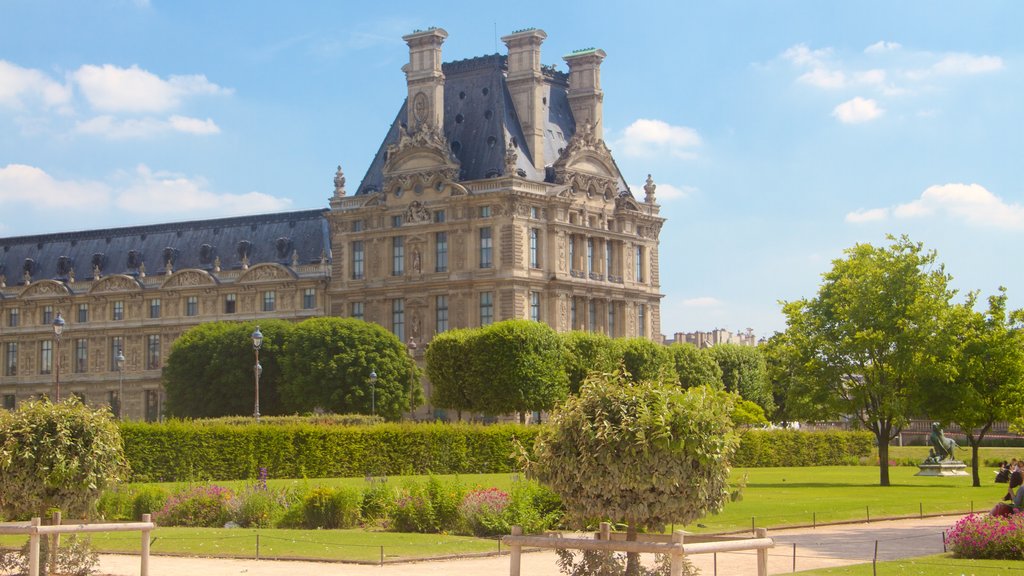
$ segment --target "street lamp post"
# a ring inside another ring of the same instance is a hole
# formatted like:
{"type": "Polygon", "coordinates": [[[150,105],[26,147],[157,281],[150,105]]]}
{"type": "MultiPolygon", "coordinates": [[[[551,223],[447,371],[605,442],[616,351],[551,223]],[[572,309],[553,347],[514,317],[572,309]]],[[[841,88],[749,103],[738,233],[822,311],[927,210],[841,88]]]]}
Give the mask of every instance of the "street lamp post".
{"type": "Polygon", "coordinates": [[[55,338],[55,400],[58,404],[60,401],[60,343],[65,323],[59,311],[52,323],[53,330],[55,338]]]}
{"type": "Polygon", "coordinates": [[[369,377],[371,386],[371,409],[372,415],[376,416],[375,403],[375,387],[378,377],[375,370],[371,370],[369,377]]]}
{"type": "Polygon", "coordinates": [[[125,356],[123,354],[123,350],[119,348],[115,360],[119,377],[118,402],[118,419],[123,421],[123,369],[125,360],[125,356]]]}
{"type": "Polygon", "coordinates": [[[251,335],[255,357],[254,373],[255,377],[255,390],[254,413],[254,418],[258,424],[260,420],[259,399],[259,382],[262,370],[259,360],[259,353],[263,340],[263,336],[258,326],[251,335]]]}
{"type": "Polygon", "coordinates": [[[415,381],[415,354],[418,347],[414,338],[410,336],[407,346],[408,353],[412,362],[412,369],[410,373],[409,405],[410,411],[410,418],[414,420],[414,412],[415,408],[413,404],[415,381]]]}

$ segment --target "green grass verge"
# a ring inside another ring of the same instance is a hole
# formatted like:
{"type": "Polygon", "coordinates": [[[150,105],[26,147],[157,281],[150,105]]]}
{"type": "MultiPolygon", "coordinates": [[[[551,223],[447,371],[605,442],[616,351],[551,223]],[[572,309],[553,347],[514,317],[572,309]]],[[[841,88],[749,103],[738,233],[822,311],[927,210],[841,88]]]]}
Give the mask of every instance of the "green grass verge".
{"type": "MultiPolygon", "coordinates": [[[[1001,560],[975,560],[955,558],[950,554],[943,554],[886,562],[877,563],[877,573],[889,576],[1003,576],[1024,573],[1024,562],[1001,560]]],[[[872,576],[876,573],[871,563],[833,568],[828,568],[797,572],[796,576],[872,576]]]]}

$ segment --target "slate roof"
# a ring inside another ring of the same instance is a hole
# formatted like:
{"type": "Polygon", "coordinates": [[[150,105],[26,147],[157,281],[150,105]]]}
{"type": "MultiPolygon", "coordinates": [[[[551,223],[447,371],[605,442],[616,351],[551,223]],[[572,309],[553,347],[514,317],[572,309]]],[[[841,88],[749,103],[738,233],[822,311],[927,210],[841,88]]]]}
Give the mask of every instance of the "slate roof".
{"type": "MultiPolygon", "coordinates": [[[[513,138],[518,147],[517,170],[521,176],[538,181],[549,180],[548,175],[535,169],[531,157],[538,151],[529,150],[506,83],[507,57],[499,54],[485,56],[442,64],[445,77],[444,110],[444,134],[461,165],[460,180],[475,180],[503,175],[505,150],[513,138]]],[[[543,155],[545,167],[553,164],[575,131],[575,124],[567,98],[567,75],[545,66],[543,75],[550,88],[548,99],[549,116],[546,120],[543,155]]],[[[404,101],[355,194],[366,194],[381,190],[383,179],[382,173],[388,146],[398,142],[400,129],[406,125],[406,104],[404,101]]]]}
{"type": "Polygon", "coordinates": [[[173,270],[189,268],[211,270],[218,255],[222,270],[241,269],[241,248],[247,247],[250,265],[272,262],[290,265],[293,250],[297,251],[300,265],[319,262],[322,255],[331,258],[329,230],[323,209],[261,215],[40,235],[0,238],[0,274],[6,275],[8,286],[22,282],[25,265],[30,266],[33,281],[43,279],[67,280],[72,267],[77,280],[91,279],[94,264],[98,263],[103,276],[115,274],[138,274],[139,263],[145,263],[147,276],[163,273],[167,255],[173,256],[173,270]]]}

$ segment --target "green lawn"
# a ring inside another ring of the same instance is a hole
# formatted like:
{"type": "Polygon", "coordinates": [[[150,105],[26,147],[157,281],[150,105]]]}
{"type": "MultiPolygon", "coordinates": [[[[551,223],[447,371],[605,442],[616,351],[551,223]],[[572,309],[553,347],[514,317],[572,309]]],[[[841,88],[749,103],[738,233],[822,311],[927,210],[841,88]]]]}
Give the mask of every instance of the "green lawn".
{"type": "MultiPolygon", "coordinates": [[[[1004,576],[1024,573],[1024,562],[1001,560],[974,560],[954,558],[949,553],[888,562],[880,562],[877,566],[877,574],[887,576],[1004,576]]],[[[796,572],[796,576],[872,576],[876,573],[871,563],[842,567],[796,572]]]]}

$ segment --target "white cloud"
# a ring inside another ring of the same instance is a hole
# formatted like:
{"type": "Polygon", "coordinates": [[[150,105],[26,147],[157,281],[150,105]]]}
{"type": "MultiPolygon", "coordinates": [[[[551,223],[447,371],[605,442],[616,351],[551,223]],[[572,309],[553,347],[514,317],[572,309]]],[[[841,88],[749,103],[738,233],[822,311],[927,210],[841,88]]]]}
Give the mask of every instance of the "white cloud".
{"type": "Polygon", "coordinates": [[[841,122],[848,124],[862,123],[870,121],[878,118],[884,114],[884,109],[878,106],[876,100],[860,97],[856,97],[835,107],[832,114],[836,118],[841,122]]]}
{"type": "Polygon", "coordinates": [[[701,145],[702,141],[697,131],[689,127],[671,125],[661,120],[645,119],[638,119],[628,126],[625,130],[623,139],[621,143],[625,154],[635,156],[651,156],[666,153],[679,158],[689,159],[694,157],[695,153],[690,149],[701,145]]]}
{"type": "Polygon", "coordinates": [[[830,70],[822,67],[818,67],[800,76],[797,81],[824,89],[837,89],[846,86],[846,76],[842,71],[834,70],[830,70]]]}
{"type": "Polygon", "coordinates": [[[886,82],[887,75],[885,70],[877,69],[871,69],[855,73],[855,77],[856,83],[870,85],[882,85],[886,82]]]}
{"type": "Polygon", "coordinates": [[[818,67],[822,67],[825,60],[831,56],[832,52],[830,48],[811,50],[806,44],[803,43],[792,46],[784,52],[781,57],[799,66],[818,67]]]}
{"type": "Polygon", "coordinates": [[[683,306],[689,308],[714,308],[723,305],[722,301],[716,298],[708,296],[703,296],[689,299],[685,299],[681,302],[683,306]]]}
{"type": "Polygon", "coordinates": [[[960,53],[954,53],[946,56],[931,67],[936,74],[949,75],[967,75],[987,73],[1001,70],[1004,66],[1001,58],[987,55],[978,56],[960,53]]]}
{"type": "Polygon", "coordinates": [[[258,192],[251,192],[243,194],[217,193],[208,190],[208,183],[202,178],[189,178],[179,174],[153,171],[145,165],[139,165],[130,177],[130,184],[119,193],[115,203],[122,210],[137,213],[171,214],[177,213],[219,215],[223,216],[262,213],[287,209],[291,203],[290,199],[276,197],[258,192]]]}
{"type": "Polygon", "coordinates": [[[901,219],[923,218],[941,215],[974,226],[994,227],[1003,229],[1024,230],[1024,205],[1007,202],[978,184],[951,183],[930,186],[915,200],[888,208],[880,208],[847,214],[846,222],[857,223],[884,220],[890,217],[901,219]]]}
{"type": "Polygon", "coordinates": [[[146,138],[170,132],[179,132],[197,135],[219,134],[220,128],[210,119],[203,120],[182,116],[174,115],[165,120],[151,117],[119,119],[109,115],[101,115],[77,124],[75,129],[79,133],[102,136],[113,139],[146,138]]]}
{"type": "Polygon", "coordinates": [[[0,60],[0,106],[5,106],[17,109],[21,109],[30,103],[39,103],[46,107],[53,108],[60,108],[68,105],[72,98],[72,91],[70,87],[55,81],[45,74],[37,70],[20,67],[4,60],[0,60]]]}
{"type": "Polygon", "coordinates": [[[178,108],[184,98],[197,95],[215,95],[228,94],[232,92],[208,81],[204,75],[171,76],[166,80],[134,65],[129,68],[122,68],[107,64],[102,66],[84,65],[74,72],[73,77],[88,102],[95,109],[108,112],[163,112],[178,108]]]}
{"type": "Polygon", "coordinates": [[[863,53],[870,54],[880,54],[897,50],[903,47],[901,44],[896,42],[880,41],[865,48],[863,53]]]}
{"type": "Polygon", "coordinates": [[[37,167],[20,164],[9,164],[0,168],[0,206],[15,204],[28,204],[47,209],[63,209],[105,205],[108,201],[111,193],[109,186],[97,182],[65,180],[59,180],[37,167]]]}
{"type": "MultiPolygon", "coordinates": [[[[656,186],[655,195],[658,202],[677,200],[685,199],[698,191],[697,187],[683,185],[678,187],[671,184],[656,182],[656,186]]],[[[644,184],[633,184],[631,189],[638,200],[642,200],[645,194],[644,188],[644,184]]]]}

